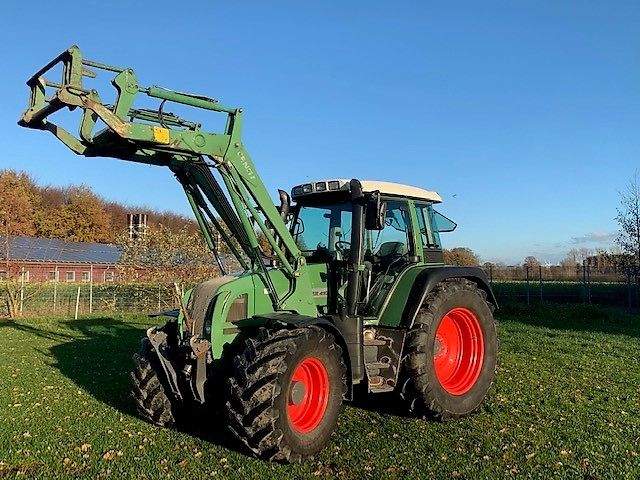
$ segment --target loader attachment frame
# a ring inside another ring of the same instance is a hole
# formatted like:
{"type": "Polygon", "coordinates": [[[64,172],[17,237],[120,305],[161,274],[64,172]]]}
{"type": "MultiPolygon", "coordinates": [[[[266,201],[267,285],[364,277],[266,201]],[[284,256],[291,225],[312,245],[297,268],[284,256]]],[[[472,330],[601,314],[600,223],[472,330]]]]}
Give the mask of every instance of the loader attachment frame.
{"type": "MultiPolygon", "coordinates": [[[[77,46],[72,46],[48,63],[27,81],[30,91],[29,106],[17,123],[24,127],[48,131],[74,152],[87,157],[109,157],[140,163],[168,167],[180,182],[199,224],[206,242],[215,254],[214,230],[218,231],[244,269],[253,269],[259,274],[276,310],[292,310],[295,302],[312,303],[311,286],[304,267],[305,260],[287,226],[271,198],[242,142],[242,109],[224,106],[209,97],[176,91],[156,86],[142,87],[132,69],[113,66],[85,59],[77,46]],[[223,132],[205,132],[199,122],[186,120],[164,110],[167,102],[226,115],[226,125],[223,132]],[[96,78],[98,71],[115,73],[111,83],[117,94],[113,105],[103,104],[98,91],[85,85],[85,80],[96,78]],[[52,121],[51,116],[65,108],[82,111],[78,132],[75,136],[52,121]],[[289,280],[288,292],[278,292],[272,282],[265,263],[265,257],[271,257],[273,265],[282,270],[289,280]],[[135,108],[134,103],[140,95],[161,101],[157,110],[135,108]],[[52,69],[62,64],[62,77],[58,83],[46,78],[52,69]],[[270,252],[261,250],[257,230],[267,239],[270,252]],[[106,125],[106,129],[96,130],[98,120],[106,125]],[[221,176],[222,186],[213,174],[214,169],[221,176]]],[[[218,258],[218,264],[224,272],[222,263],[218,258]]]]}

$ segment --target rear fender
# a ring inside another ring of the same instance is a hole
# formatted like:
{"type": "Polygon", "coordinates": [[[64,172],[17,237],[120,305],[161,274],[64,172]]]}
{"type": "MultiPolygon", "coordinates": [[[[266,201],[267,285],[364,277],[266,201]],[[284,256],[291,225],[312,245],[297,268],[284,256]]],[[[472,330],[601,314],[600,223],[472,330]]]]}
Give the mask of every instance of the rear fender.
{"type": "Polygon", "coordinates": [[[488,301],[497,308],[497,301],[485,272],[480,267],[450,266],[425,268],[417,277],[411,290],[403,314],[403,324],[408,328],[412,327],[418,312],[425,299],[437,284],[445,280],[455,278],[465,278],[477,284],[480,289],[486,292],[488,301]]]}

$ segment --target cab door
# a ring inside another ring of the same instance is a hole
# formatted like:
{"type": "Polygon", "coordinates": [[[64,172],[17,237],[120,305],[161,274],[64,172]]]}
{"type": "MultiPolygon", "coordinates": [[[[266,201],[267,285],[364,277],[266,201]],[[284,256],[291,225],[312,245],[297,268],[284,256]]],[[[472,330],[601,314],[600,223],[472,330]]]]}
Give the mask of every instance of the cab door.
{"type": "Polygon", "coordinates": [[[370,230],[365,230],[365,252],[364,256],[365,264],[363,296],[364,307],[361,313],[368,317],[373,317],[378,315],[394,286],[405,271],[417,262],[416,245],[412,225],[411,206],[407,200],[388,198],[383,200],[386,205],[386,211],[384,229],[376,231],[370,230]]]}

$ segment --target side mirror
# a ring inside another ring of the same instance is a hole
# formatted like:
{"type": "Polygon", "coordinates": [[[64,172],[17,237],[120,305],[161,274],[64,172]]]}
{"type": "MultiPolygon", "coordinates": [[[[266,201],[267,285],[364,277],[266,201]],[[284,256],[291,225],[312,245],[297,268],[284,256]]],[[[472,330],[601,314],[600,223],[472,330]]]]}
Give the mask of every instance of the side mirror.
{"type": "Polygon", "coordinates": [[[387,202],[382,202],[379,195],[377,193],[366,203],[365,220],[365,229],[370,230],[381,230],[385,228],[386,210],[387,202]]]}

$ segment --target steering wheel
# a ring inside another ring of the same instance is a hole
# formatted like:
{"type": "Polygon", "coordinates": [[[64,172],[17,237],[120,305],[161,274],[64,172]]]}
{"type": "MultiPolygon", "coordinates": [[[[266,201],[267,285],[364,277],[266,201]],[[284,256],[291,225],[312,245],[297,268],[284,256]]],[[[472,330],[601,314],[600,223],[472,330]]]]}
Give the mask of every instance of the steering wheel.
{"type": "Polygon", "coordinates": [[[341,241],[336,241],[334,245],[336,250],[340,252],[343,256],[349,249],[350,251],[350,243],[351,242],[339,240],[341,241]]]}

